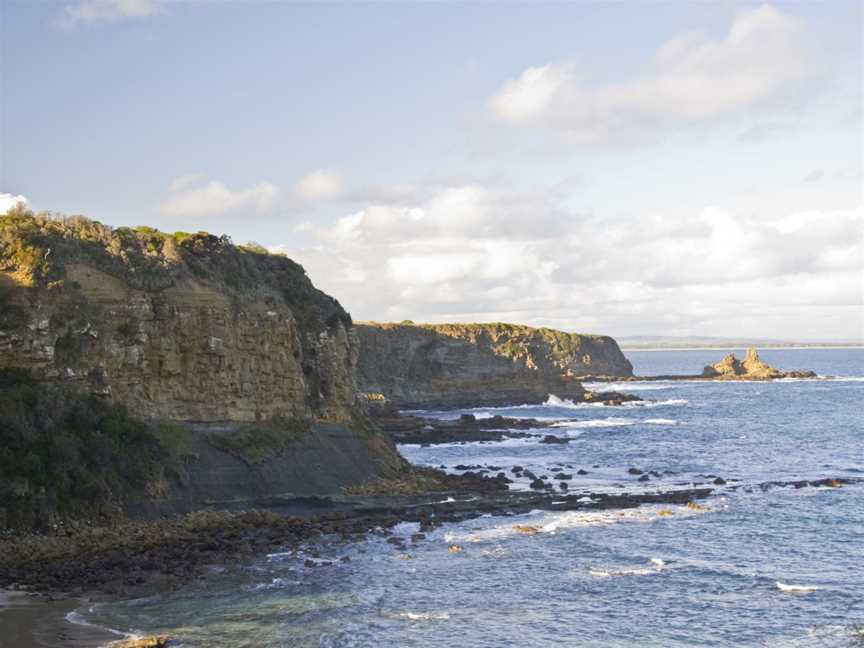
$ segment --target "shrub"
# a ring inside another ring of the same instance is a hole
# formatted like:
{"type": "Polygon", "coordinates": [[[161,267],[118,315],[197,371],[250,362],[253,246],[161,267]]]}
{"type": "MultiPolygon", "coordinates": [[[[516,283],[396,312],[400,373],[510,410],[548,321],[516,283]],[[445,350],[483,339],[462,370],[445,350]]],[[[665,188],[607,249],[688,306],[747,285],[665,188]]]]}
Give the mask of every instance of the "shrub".
{"type": "Polygon", "coordinates": [[[94,396],[77,393],[60,387],[35,383],[27,370],[16,368],[0,369],[0,507],[5,509],[6,525],[15,528],[43,528],[57,519],[95,516],[112,517],[120,514],[124,504],[132,498],[141,497],[151,483],[169,476],[179,481],[184,474],[184,464],[190,453],[177,432],[132,417],[125,409],[94,396]]]}

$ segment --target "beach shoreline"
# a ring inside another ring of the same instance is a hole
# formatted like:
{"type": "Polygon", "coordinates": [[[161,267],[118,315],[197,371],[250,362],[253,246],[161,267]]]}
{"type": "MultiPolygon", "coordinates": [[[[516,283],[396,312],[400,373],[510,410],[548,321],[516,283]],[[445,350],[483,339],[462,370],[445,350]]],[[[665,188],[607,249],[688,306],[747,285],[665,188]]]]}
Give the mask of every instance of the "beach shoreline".
{"type": "Polygon", "coordinates": [[[71,622],[68,618],[69,614],[87,605],[87,601],[82,598],[54,597],[22,591],[0,589],[0,627],[4,630],[0,634],[0,648],[56,648],[60,646],[71,648],[103,648],[112,642],[124,637],[96,626],[71,622]]]}

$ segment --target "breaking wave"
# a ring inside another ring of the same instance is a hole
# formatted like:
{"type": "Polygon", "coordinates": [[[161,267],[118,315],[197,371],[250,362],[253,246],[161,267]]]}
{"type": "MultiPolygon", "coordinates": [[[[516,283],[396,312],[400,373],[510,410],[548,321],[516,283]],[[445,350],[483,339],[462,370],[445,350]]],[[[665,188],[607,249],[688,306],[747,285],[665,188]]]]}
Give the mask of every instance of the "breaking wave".
{"type": "Polygon", "coordinates": [[[817,586],[808,586],[788,584],[778,581],[774,584],[779,591],[789,593],[797,593],[802,594],[809,593],[822,589],[817,586]]]}

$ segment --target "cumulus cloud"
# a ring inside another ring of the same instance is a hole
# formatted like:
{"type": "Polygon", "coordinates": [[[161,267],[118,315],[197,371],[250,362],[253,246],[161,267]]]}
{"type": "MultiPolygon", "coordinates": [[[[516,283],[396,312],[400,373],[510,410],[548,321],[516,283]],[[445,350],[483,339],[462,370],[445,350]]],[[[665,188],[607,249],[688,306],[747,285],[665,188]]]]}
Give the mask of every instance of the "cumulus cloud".
{"type": "MultiPolygon", "coordinates": [[[[304,175],[296,183],[279,186],[265,180],[244,189],[231,189],[223,182],[211,179],[205,173],[191,173],[178,176],[168,184],[165,196],[160,205],[161,213],[171,216],[218,216],[234,212],[251,212],[259,214],[296,214],[314,209],[318,205],[340,200],[343,196],[343,182],[341,174],[331,171],[317,170],[304,175]]],[[[311,230],[309,222],[301,222],[294,231],[301,232],[311,230]]]]}
{"type": "Polygon", "coordinates": [[[469,184],[444,187],[416,205],[371,204],[308,232],[317,241],[306,247],[286,245],[275,248],[302,262],[316,284],[340,298],[358,319],[413,319],[417,321],[507,320],[576,330],[619,333],[676,332],[682,333],[804,335],[801,323],[818,311],[830,319],[843,311],[834,331],[822,330],[822,337],[852,337],[861,325],[864,206],[844,211],[803,211],[770,218],[735,213],[721,207],[709,207],[685,217],[661,216],[610,219],[572,212],[563,197],[551,192],[469,184]]]}
{"type": "Polygon", "coordinates": [[[28,200],[25,196],[2,192],[0,192],[0,214],[7,212],[11,208],[20,203],[28,204],[28,200]]]}
{"type": "Polygon", "coordinates": [[[663,44],[655,53],[653,70],[644,76],[620,82],[592,84],[576,62],[568,61],[527,68],[517,77],[507,82],[487,101],[491,114],[499,123],[542,129],[565,135],[571,143],[582,144],[618,142],[643,138],[663,129],[682,124],[698,123],[739,112],[775,99],[811,75],[813,68],[803,44],[803,26],[798,19],[769,5],[742,11],[736,14],[727,35],[721,40],[712,40],[697,32],[682,34],[663,44]]]}
{"type": "Polygon", "coordinates": [[[60,24],[67,27],[74,27],[80,25],[117,22],[126,20],[156,16],[164,13],[165,3],[161,0],[82,0],[76,4],[64,6],[60,20],[60,24]]]}
{"type": "Polygon", "coordinates": [[[303,199],[309,201],[331,200],[341,195],[342,191],[342,178],[340,174],[334,171],[322,170],[317,170],[303,176],[296,185],[295,190],[298,196],[303,199]]]}
{"type": "Polygon", "coordinates": [[[246,189],[232,190],[220,182],[208,179],[200,173],[178,177],[169,186],[168,194],[159,207],[163,214],[170,216],[217,216],[236,211],[264,212],[273,209],[277,202],[278,188],[274,185],[267,182],[261,182],[246,189]]]}

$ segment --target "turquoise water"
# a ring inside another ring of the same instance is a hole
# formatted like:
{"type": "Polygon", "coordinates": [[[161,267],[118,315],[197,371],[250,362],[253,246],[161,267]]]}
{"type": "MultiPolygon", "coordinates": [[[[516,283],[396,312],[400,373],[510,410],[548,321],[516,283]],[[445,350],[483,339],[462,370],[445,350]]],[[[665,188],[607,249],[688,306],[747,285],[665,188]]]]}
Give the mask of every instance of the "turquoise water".
{"type": "MultiPolygon", "coordinates": [[[[431,414],[448,418],[464,413],[553,418],[562,422],[553,429],[537,430],[537,438],[478,444],[401,448],[413,462],[453,469],[459,464],[522,466],[552,477],[555,467],[574,475],[569,492],[608,490],[639,491],[711,481],[716,474],[743,487],[706,500],[704,509],[651,506],[624,512],[537,512],[516,517],[487,517],[435,529],[425,540],[402,551],[378,536],[355,544],[326,543],[320,559],[351,558],[330,566],[304,567],[305,553],[265,556],[248,568],[215,571],[207,579],[167,596],[102,606],[84,614],[89,620],[126,631],[169,632],[185,647],[438,646],[660,646],[864,646],[864,500],[864,485],[829,488],[748,488],[765,481],[827,477],[864,477],[864,350],[765,350],[762,359],[783,369],[806,368],[841,379],[766,383],[679,382],[623,384],[613,388],[637,393],[649,403],[616,407],[576,406],[553,398],[544,406],[464,410],[431,414]],[[568,445],[543,445],[538,440],[549,432],[572,439],[568,445]],[[626,470],[633,467],[659,474],[644,484],[626,470]],[[525,535],[513,527],[518,524],[534,526],[539,532],[525,535]],[[463,547],[460,553],[447,552],[452,543],[463,547]]],[[[628,352],[638,374],[692,373],[721,355],[714,351],[628,352]]],[[[395,530],[408,538],[418,527],[405,523],[395,530]]]]}

